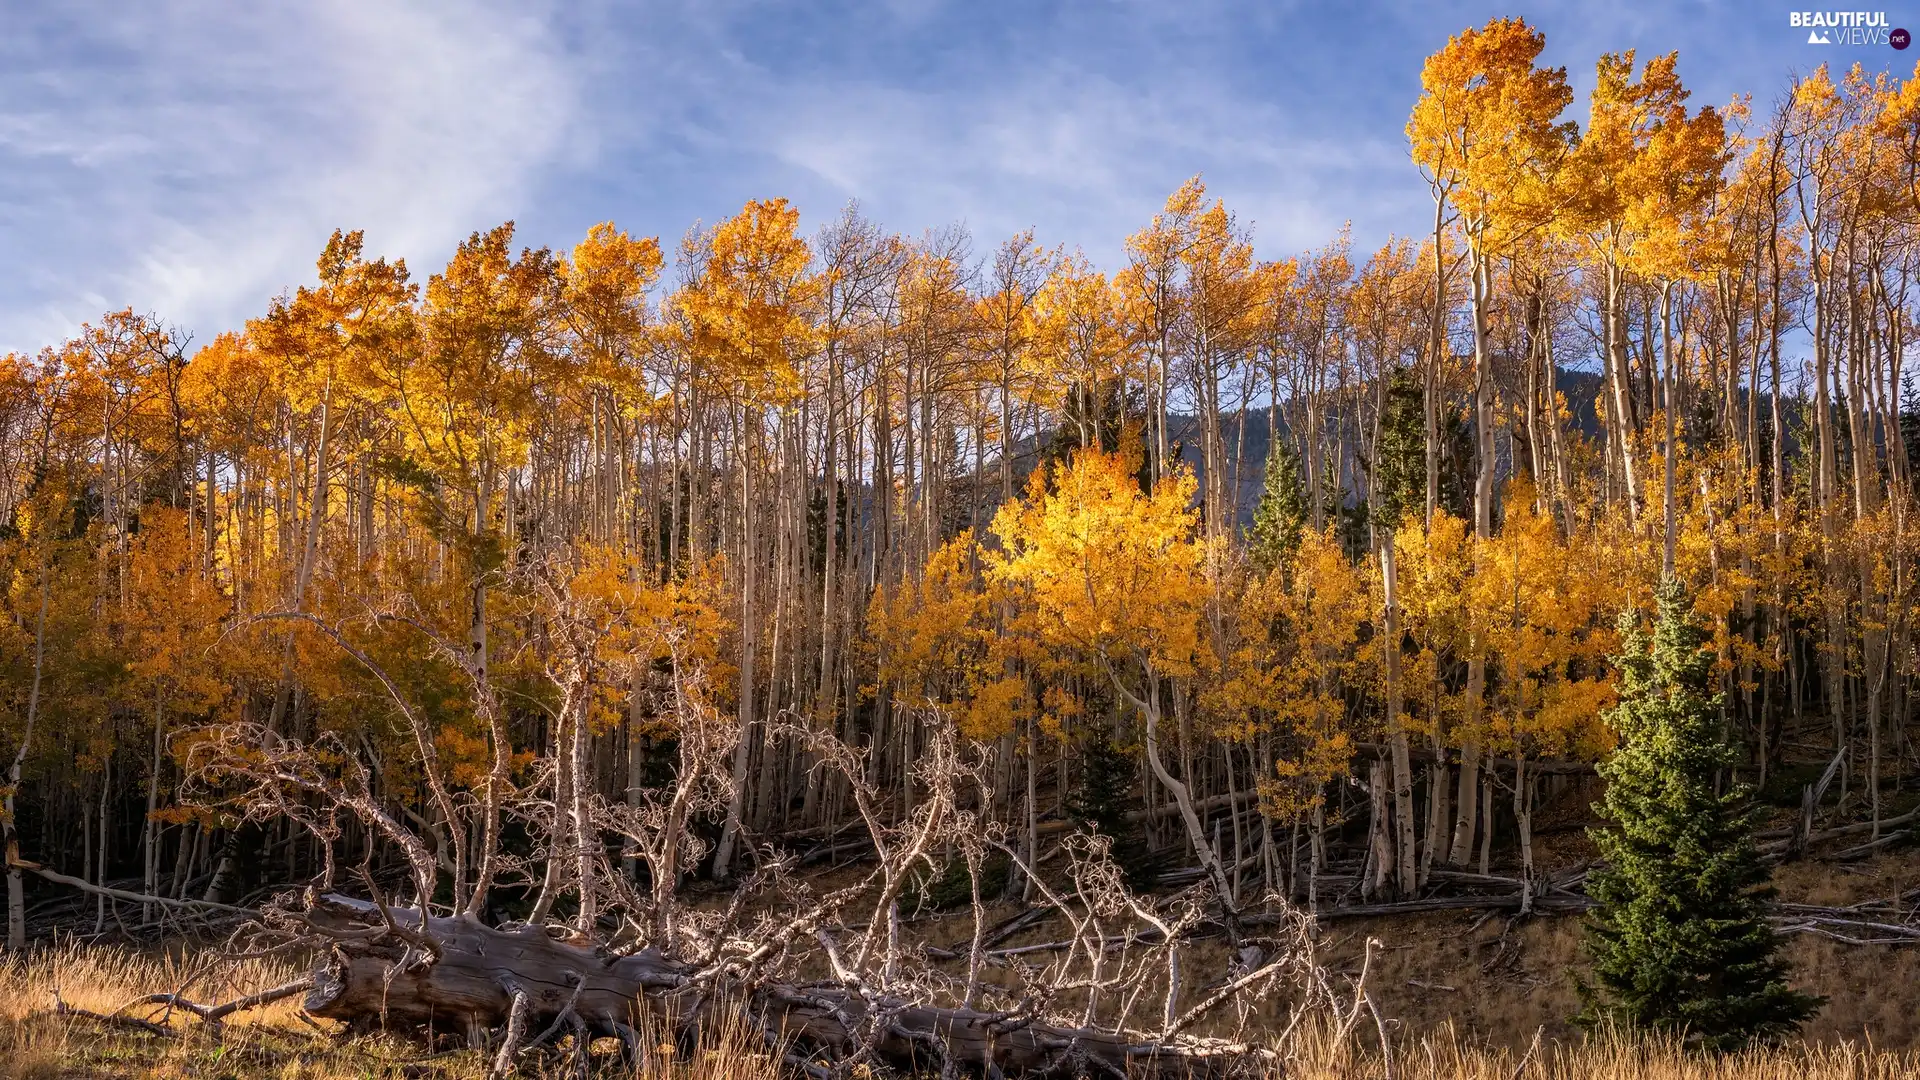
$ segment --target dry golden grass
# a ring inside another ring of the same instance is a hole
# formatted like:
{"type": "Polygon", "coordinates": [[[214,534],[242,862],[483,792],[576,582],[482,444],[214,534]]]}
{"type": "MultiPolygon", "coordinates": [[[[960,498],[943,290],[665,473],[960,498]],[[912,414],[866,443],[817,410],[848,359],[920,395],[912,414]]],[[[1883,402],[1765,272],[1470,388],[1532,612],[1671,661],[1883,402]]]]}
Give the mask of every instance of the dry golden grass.
{"type": "MultiPolygon", "coordinates": [[[[297,996],[228,1018],[224,1031],[213,1031],[190,1014],[147,1005],[124,1014],[163,1023],[174,1034],[166,1037],[54,1011],[56,999],[71,1009],[111,1015],[145,994],[171,992],[210,1004],[286,983],[301,974],[294,965],[260,962],[225,964],[183,956],[65,945],[0,962],[0,1080],[51,1080],[73,1076],[106,1080],[254,1080],[465,1080],[486,1075],[486,1063],[472,1050],[433,1054],[420,1044],[388,1036],[345,1037],[336,1023],[304,1019],[297,996]]],[[[659,1045],[643,1080],[762,1080],[775,1074],[772,1062],[743,1029],[721,1028],[690,1055],[659,1045]]],[[[568,1075],[558,1058],[526,1058],[527,1076],[568,1075]]],[[[610,1066],[618,1060],[610,1039],[595,1047],[595,1059],[610,1066]]],[[[620,1075],[618,1067],[602,1067],[599,1076],[620,1075]]]]}
{"type": "MultiPolygon", "coordinates": [[[[144,994],[174,989],[197,1001],[219,1001],[285,982],[297,973],[291,966],[257,962],[223,966],[183,957],[67,945],[0,964],[0,1080],[51,1080],[55,1078],[239,1080],[259,1077],[280,1080],[463,1080],[485,1075],[484,1061],[470,1050],[432,1055],[418,1044],[384,1036],[345,1038],[324,1022],[317,1027],[300,1017],[297,998],[231,1017],[224,1032],[212,1032],[185,1013],[161,1018],[176,1035],[165,1037],[50,1012],[57,994],[69,1007],[110,1014],[144,994]]],[[[1531,1046],[1490,1046],[1445,1021],[1431,1027],[1402,1026],[1393,1055],[1397,1080],[1884,1080],[1920,1076],[1920,1054],[1879,1051],[1861,1042],[1825,1042],[1719,1058],[1701,1058],[1672,1045],[1545,1036],[1531,1046]]],[[[714,1032],[707,1044],[686,1055],[661,1044],[634,1080],[764,1080],[776,1074],[774,1063],[744,1028],[714,1032]]],[[[1309,1038],[1292,1053],[1287,1075],[1298,1080],[1375,1080],[1388,1074],[1369,1029],[1339,1046],[1327,1037],[1309,1038]]],[[[560,1075],[562,1061],[529,1059],[529,1076],[560,1075]]],[[[611,1053],[596,1055],[603,1078],[623,1074],[611,1053]]]]}
{"type": "MultiPolygon", "coordinates": [[[[297,997],[229,1017],[224,1031],[214,1032],[188,1013],[151,1006],[132,1010],[127,1014],[164,1024],[175,1035],[166,1037],[54,1012],[56,1001],[76,1010],[112,1015],[143,994],[172,991],[199,1002],[218,1002],[290,981],[298,972],[288,965],[264,963],[219,964],[183,956],[61,945],[0,963],[0,1080],[44,1080],[51,1077],[152,1078],[192,1077],[201,1080],[273,1077],[289,1080],[401,1077],[419,1051],[387,1039],[338,1040],[330,1034],[332,1025],[314,1025],[300,1019],[297,997]]],[[[449,1078],[464,1075],[449,1068],[438,1073],[449,1078]]]]}
{"type": "MultiPolygon", "coordinates": [[[[1546,1038],[1572,1042],[1578,1035],[1566,1022],[1579,1008],[1574,979],[1587,971],[1580,919],[1561,916],[1516,921],[1467,911],[1328,923],[1334,957],[1350,957],[1367,935],[1390,946],[1376,956],[1370,982],[1386,1015],[1398,1018],[1408,1037],[1437,1031],[1451,1024],[1469,1037],[1520,1051],[1544,1027],[1546,1038]]],[[[1852,946],[1808,935],[1789,935],[1785,947],[1796,988],[1827,997],[1827,1003],[1800,1033],[1805,1041],[1825,1045],[1868,1044],[1893,1050],[1920,1049],[1920,948],[1888,946],[1852,946]]],[[[1905,856],[1844,866],[1807,863],[1782,867],[1776,877],[1784,899],[1807,903],[1841,905],[1890,897],[1920,886],[1920,860],[1905,856]]]]}
{"type": "MultiPolygon", "coordinates": [[[[1606,1038],[1530,1045],[1522,1051],[1472,1046],[1456,1036],[1452,1028],[1444,1028],[1396,1048],[1394,1074],[1398,1080],[1904,1080],[1920,1075],[1920,1055],[1880,1051],[1856,1044],[1801,1045],[1716,1057],[1699,1056],[1673,1044],[1606,1038]]],[[[1289,1076],[1301,1080],[1357,1080],[1388,1075],[1377,1054],[1358,1047],[1309,1046],[1289,1076]]]]}

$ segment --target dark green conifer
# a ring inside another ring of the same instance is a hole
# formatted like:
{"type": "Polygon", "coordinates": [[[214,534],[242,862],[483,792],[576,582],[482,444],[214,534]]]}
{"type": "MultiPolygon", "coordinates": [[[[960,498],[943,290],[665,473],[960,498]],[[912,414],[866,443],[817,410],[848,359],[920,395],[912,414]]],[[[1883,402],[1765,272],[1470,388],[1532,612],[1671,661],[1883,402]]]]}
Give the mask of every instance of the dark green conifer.
{"type": "Polygon", "coordinates": [[[1128,887],[1139,893],[1152,890],[1166,869],[1167,854],[1150,850],[1139,824],[1128,819],[1128,811],[1139,807],[1133,793],[1138,767],[1134,759],[1115,746],[1108,732],[1096,728],[1088,733],[1081,745],[1079,782],[1068,797],[1066,811],[1076,827],[1109,838],[1109,854],[1117,864],[1128,887]]]}
{"type": "Polygon", "coordinates": [[[1248,540],[1249,556],[1256,571],[1264,574],[1287,561],[1298,548],[1307,517],[1307,509],[1298,458],[1289,443],[1277,439],[1268,457],[1262,494],[1256,506],[1248,540]]]}
{"type": "Polygon", "coordinates": [[[1426,449],[1423,389],[1411,369],[1396,368],[1389,377],[1374,458],[1369,464],[1372,499],[1371,511],[1375,524],[1390,530],[1398,528],[1407,513],[1424,511],[1426,483],[1426,449]]]}
{"type": "Polygon", "coordinates": [[[1609,786],[1600,809],[1613,825],[1591,831],[1605,863],[1588,878],[1588,892],[1599,905],[1589,916],[1587,945],[1598,987],[1582,985],[1583,1023],[1612,1021],[1628,1028],[1673,1033],[1708,1049],[1726,1050],[1791,1034],[1823,1000],[1790,990],[1777,936],[1767,921],[1770,870],[1756,851],[1748,792],[1734,785],[1720,791],[1716,780],[1736,759],[1719,726],[1720,698],[1711,689],[1711,655],[1702,649],[1707,635],[1691,620],[1685,589],[1671,579],[1658,590],[1658,614],[1651,640],[1631,613],[1623,617],[1618,703],[1610,718],[1621,745],[1598,769],[1609,786]]]}

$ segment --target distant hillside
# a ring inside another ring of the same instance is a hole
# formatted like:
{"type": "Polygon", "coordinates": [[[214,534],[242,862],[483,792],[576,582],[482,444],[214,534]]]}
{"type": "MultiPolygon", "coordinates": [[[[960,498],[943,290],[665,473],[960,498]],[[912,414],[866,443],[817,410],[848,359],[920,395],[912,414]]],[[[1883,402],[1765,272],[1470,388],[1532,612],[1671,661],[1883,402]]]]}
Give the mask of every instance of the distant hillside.
{"type": "MultiPolygon", "coordinates": [[[[1238,523],[1243,527],[1251,524],[1253,512],[1259,498],[1270,452],[1268,406],[1250,407],[1244,413],[1244,439],[1241,432],[1242,414],[1236,411],[1222,414],[1221,427],[1228,466],[1237,491],[1238,523]]],[[[1602,432],[1595,405],[1601,384],[1597,373],[1561,367],[1557,376],[1557,389],[1563,394],[1571,411],[1574,430],[1586,438],[1599,438],[1602,432]]],[[[1201,427],[1198,415],[1177,412],[1169,417],[1170,438],[1181,447],[1181,459],[1204,479],[1205,466],[1201,449],[1201,427]]],[[[1030,438],[1016,447],[1020,470],[1024,473],[1034,462],[1036,441],[1030,438]]],[[[1351,477],[1360,467],[1351,446],[1346,460],[1340,463],[1343,476],[1351,477]]],[[[1288,434],[1287,409],[1282,407],[1277,427],[1282,437],[1288,434]]],[[[1040,436],[1039,445],[1043,445],[1054,436],[1051,429],[1040,436]]],[[[1505,446],[1501,445],[1503,475],[1510,470],[1510,463],[1504,460],[1505,446]]]]}

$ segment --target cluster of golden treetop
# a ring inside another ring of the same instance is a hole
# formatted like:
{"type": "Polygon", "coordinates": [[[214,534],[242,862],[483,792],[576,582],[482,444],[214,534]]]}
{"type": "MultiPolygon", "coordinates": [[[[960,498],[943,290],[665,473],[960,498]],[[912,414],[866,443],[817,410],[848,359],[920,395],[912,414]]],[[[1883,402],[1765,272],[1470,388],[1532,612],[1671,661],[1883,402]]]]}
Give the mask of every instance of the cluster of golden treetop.
{"type": "MultiPolygon", "coordinates": [[[[1024,233],[977,259],[961,231],[888,236],[851,209],[808,240],[783,199],[687,234],[668,274],[660,244],[601,224],[569,253],[512,249],[512,225],[476,234],[422,288],[401,262],[365,258],[360,233],[336,233],[307,285],[196,350],[153,318],[115,313],[60,346],[0,360],[1,725],[24,760],[75,783],[192,719],[271,709],[297,729],[363,727],[370,746],[394,743],[381,692],[334,649],[285,630],[228,632],[245,615],[299,609],[341,624],[439,719],[448,758],[480,766],[486,751],[454,673],[366,611],[407,606],[525,688],[530,744],[542,705],[543,596],[520,572],[538,562],[601,599],[624,650],[690,649],[748,728],[783,709],[827,725],[861,721],[904,775],[914,742],[874,714],[937,703],[974,735],[1041,747],[1135,702],[1178,716],[1186,782],[1224,745],[1225,779],[1265,777],[1276,808],[1309,807],[1359,743],[1384,736],[1509,757],[1601,752],[1616,618],[1669,569],[1691,583],[1745,733],[1766,742],[1762,705],[1817,685],[1845,739],[1879,734],[1911,681],[1910,470],[1900,418],[1920,215],[1920,79],[1801,77],[1764,122],[1743,103],[1689,111],[1673,57],[1603,57],[1585,126],[1561,121],[1573,98],[1563,71],[1538,66],[1542,36],[1516,19],[1460,34],[1428,60],[1407,135],[1436,203],[1431,237],[1390,241],[1356,269],[1345,238],[1302,257],[1259,261],[1247,232],[1196,180],[1176,191],[1111,276],[1024,233]],[[1337,531],[1368,488],[1387,375],[1413,371],[1424,409],[1425,503],[1354,538],[1337,531]],[[1244,447],[1260,424],[1298,456],[1305,528],[1283,557],[1254,557],[1237,523],[1261,480],[1244,447]],[[1591,431],[1556,384],[1569,364],[1601,373],[1591,431]],[[1083,448],[1026,480],[1035,447],[1062,438],[1083,448]],[[1445,496],[1448,470],[1468,476],[1465,498],[1445,496]],[[1465,421],[1467,460],[1446,442],[1465,421]]],[[[785,820],[792,800],[756,787],[804,777],[751,739],[742,816],[785,820]]],[[[630,684],[607,679],[598,723],[628,723],[630,684]]],[[[167,802],[168,766],[133,752],[152,804],[167,802]]]]}

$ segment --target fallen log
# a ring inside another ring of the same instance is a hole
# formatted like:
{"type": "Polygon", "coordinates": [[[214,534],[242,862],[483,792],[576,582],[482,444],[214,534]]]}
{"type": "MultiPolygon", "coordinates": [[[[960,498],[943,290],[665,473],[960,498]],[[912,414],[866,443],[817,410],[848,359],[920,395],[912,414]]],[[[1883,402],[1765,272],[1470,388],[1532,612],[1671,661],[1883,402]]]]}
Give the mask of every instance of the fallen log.
{"type": "Polygon", "coordinates": [[[133,892],[95,884],[80,878],[56,872],[36,863],[11,857],[7,862],[10,868],[25,870],[54,883],[66,885],[84,892],[133,903],[147,903],[188,910],[217,911],[250,918],[256,913],[249,908],[209,901],[180,899],[158,895],[133,892]]]}
{"type": "MultiPolygon", "coordinates": [[[[1524,904],[1522,894],[1502,895],[1441,897],[1375,904],[1323,907],[1313,913],[1316,920],[1325,921],[1347,918],[1374,917],[1456,910],[1520,910],[1524,904]]],[[[1580,913],[1593,906],[1593,902],[1582,894],[1535,894],[1531,899],[1531,907],[1535,913],[1580,913]]],[[[1259,916],[1251,916],[1248,922],[1253,923],[1259,916]]]]}
{"type": "MultiPolygon", "coordinates": [[[[1757,848],[1763,853],[1772,854],[1785,853],[1796,846],[1803,848],[1836,839],[1870,832],[1876,827],[1872,821],[1859,821],[1816,831],[1810,830],[1797,836],[1790,831],[1783,837],[1760,843],[1757,848]]],[[[1920,820],[1920,806],[1909,812],[1880,820],[1877,827],[1883,831],[1899,829],[1920,820]]],[[[1856,848],[1840,852],[1834,857],[1844,858],[1863,849],[1856,848]]],[[[1780,836],[1781,830],[1771,830],[1758,836],[1780,836]]],[[[1884,836],[1879,843],[1888,842],[1884,836]]]]}
{"type": "MultiPolygon", "coordinates": [[[[670,1031],[689,1041],[703,1023],[730,1006],[792,1052],[789,1060],[799,1069],[819,1059],[840,1060],[863,1049],[890,1064],[907,1069],[949,1065],[1010,1075],[1062,1072],[1119,1077],[1227,1077],[1268,1063],[1269,1052],[1234,1042],[1179,1036],[1162,1038],[1073,1027],[1034,1016],[935,1006],[863,993],[845,985],[764,983],[729,978],[649,949],[622,957],[554,937],[541,927],[489,927],[468,916],[422,918],[416,909],[381,909],[364,901],[330,895],[316,899],[306,917],[310,925],[334,932],[336,944],[316,968],[304,1008],[310,1013],[364,1028],[386,1026],[466,1033],[479,1042],[491,1030],[562,1031],[619,1038],[632,1056],[645,1056],[640,1032],[670,1031]],[[382,935],[386,919],[437,946],[438,958],[382,935]]],[[[510,1064],[514,1047],[510,1038],[500,1056],[510,1064]]]]}
{"type": "Polygon", "coordinates": [[[54,1008],[47,1014],[64,1018],[82,1019],[108,1026],[135,1030],[165,1038],[175,1038],[179,1032],[160,1023],[116,1014],[106,1014],[91,1010],[70,1006],[56,994],[54,1008]]]}
{"type": "Polygon", "coordinates": [[[1772,915],[1771,920],[1779,933],[1805,933],[1823,937],[1845,944],[1856,945],[1909,945],[1920,942],[1920,927],[1847,918],[1799,915],[1772,915]],[[1876,936],[1861,936],[1869,933],[1876,936]]]}

